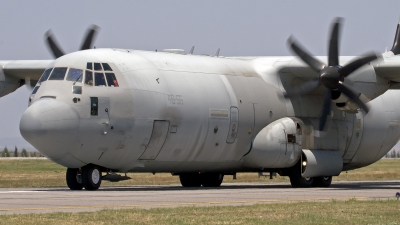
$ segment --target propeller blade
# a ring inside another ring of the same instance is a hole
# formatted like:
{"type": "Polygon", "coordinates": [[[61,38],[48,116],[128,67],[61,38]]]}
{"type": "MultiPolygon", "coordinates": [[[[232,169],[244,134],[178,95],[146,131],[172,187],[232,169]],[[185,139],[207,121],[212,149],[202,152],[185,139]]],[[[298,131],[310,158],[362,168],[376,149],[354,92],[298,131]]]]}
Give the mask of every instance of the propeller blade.
{"type": "Polygon", "coordinates": [[[308,53],[298,44],[296,42],[293,37],[290,37],[288,40],[289,47],[295,52],[295,54],[314,70],[317,72],[318,72],[323,68],[325,67],[325,64],[313,57],[308,53]]]}
{"type": "Polygon", "coordinates": [[[369,108],[368,107],[365,103],[360,100],[359,96],[351,87],[344,83],[339,83],[338,86],[338,90],[344,94],[351,100],[355,103],[362,109],[367,113],[369,112],[369,108]]]}
{"type": "Polygon", "coordinates": [[[330,39],[328,50],[328,66],[335,66],[339,65],[339,37],[341,24],[342,18],[336,18],[334,23],[332,26],[332,30],[331,34],[330,39]]]}
{"type": "Polygon", "coordinates": [[[349,63],[343,67],[338,70],[340,71],[338,71],[341,76],[346,77],[364,65],[365,65],[375,60],[380,58],[380,56],[378,54],[374,53],[370,53],[366,55],[349,63]]]}
{"type": "Polygon", "coordinates": [[[320,120],[319,129],[321,131],[323,131],[324,128],[327,120],[328,115],[330,114],[331,108],[331,99],[332,91],[330,89],[326,89],[326,93],[325,94],[323,106],[322,113],[320,120]]]}
{"type": "Polygon", "coordinates": [[[66,54],[60,49],[59,45],[55,38],[54,38],[51,30],[48,30],[45,34],[45,41],[47,44],[47,45],[51,51],[54,57],[54,58],[58,58],[66,54]]]}
{"type": "Polygon", "coordinates": [[[97,25],[91,25],[87,31],[84,39],[80,48],[80,50],[92,49],[92,44],[98,32],[99,28],[97,25]]]}
{"type": "Polygon", "coordinates": [[[284,95],[286,98],[291,97],[292,97],[300,95],[300,96],[309,94],[310,93],[315,90],[319,87],[320,83],[319,79],[314,79],[305,83],[299,88],[289,92],[284,95]]]}

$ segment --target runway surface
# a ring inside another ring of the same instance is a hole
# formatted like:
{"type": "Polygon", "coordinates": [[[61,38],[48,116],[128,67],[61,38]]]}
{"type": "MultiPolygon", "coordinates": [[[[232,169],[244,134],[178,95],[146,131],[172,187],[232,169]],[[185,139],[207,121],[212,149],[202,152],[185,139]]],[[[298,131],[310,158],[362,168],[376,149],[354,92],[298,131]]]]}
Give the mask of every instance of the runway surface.
{"type": "Polygon", "coordinates": [[[314,188],[294,189],[287,183],[242,183],[224,184],[218,188],[184,188],[177,185],[159,186],[132,186],[102,187],[96,191],[72,191],[66,188],[20,188],[8,189],[0,188],[0,214],[31,213],[64,212],[70,212],[93,211],[105,209],[148,208],[189,206],[230,205],[242,205],[312,201],[347,200],[353,198],[360,200],[375,199],[395,199],[395,193],[400,191],[400,181],[382,181],[376,182],[364,181],[362,182],[334,182],[330,188],[314,188]]]}

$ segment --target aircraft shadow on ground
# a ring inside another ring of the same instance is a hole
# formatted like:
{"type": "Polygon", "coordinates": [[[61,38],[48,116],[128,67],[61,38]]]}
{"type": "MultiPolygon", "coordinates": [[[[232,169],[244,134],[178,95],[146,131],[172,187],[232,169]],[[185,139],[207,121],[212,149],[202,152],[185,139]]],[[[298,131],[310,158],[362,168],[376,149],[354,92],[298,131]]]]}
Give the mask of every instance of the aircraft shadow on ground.
{"type": "MultiPolygon", "coordinates": [[[[286,183],[279,184],[257,185],[248,185],[244,184],[237,185],[227,183],[229,184],[223,184],[219,187],[200,187],[190,188],[178,186],[167,186],[163,185],[157,186],[152,185],[150,186],[142,185],[144,186],[131,186],[133,187],[123,185],[119,186],[107,186],[101,187],[98,191],[104,192],[125,191],[173,191],[196,190],[223,190],[246,189],[293,189],[290,184],[286,183]]],[[[335,189],[348,190],[364,190],[373,189],[400,190],[400,181],[382,182],[373,182],[363,181],[361,182],[341,183],[337,183],[333,182],[329,188],[321,188],[327,191],[335,189]]],[[[71,191],[68,189],[60,189],[39,189],[36,191],[71,191]]],[[[322,189],[320,188],[305,188],[310,190],[315,189],[322,189]]]]}

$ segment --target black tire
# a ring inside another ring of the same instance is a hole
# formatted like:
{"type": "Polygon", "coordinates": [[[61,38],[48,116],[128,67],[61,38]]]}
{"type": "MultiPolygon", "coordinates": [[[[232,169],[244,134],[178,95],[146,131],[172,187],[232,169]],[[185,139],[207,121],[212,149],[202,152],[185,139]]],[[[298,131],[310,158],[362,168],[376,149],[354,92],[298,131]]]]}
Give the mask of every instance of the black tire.
{"type": "Polygon", "coordinates": [[[101,183],[101,171],[99,167],[97,166],[92,165],[88,165],[82,168],[82,179],[83,187],[87,190],[96,190],[100,187],[101,183]]]}
{"type": "Polygon", "coordinates": [[[313,182],[313,186],[316,187],[329,187],[331,184],[332,180],[332,176],[327,176],[325,177],[315,177],[313,182]]]}
{"type": "Polygon", "coordinates": [[[313,177],[307,178],[302,177],[301,172],[301,168],[300,161],[297,163],[291,169],[291,171],[289,176],[292,187],[297,188],[308,188],[313,186],[313,180],[315,179],[311,178],[313,177]]]}
{"type": "Polygon", "coordinates": [[[184,187],[200,187],[201,185],[201,178],[199,173],[183,173],[185,174],[180,174],[179,176],[181,184],[184,187]]]}
{"type": "Polygon", "coordinates": [[[201,174],[201,180],[203,187],[220,187],[224,177],[224,175],[220,173],[205,173],[201,174]]]}
{"type": "Polygon", "coordinates": [[[82,190],[83,186],[82,181],[82,177],[80,173],[79,175],[79,169],[72,168],[68,168],[66,174],[66,182],[68,187],[72,190],[82,190]]]}

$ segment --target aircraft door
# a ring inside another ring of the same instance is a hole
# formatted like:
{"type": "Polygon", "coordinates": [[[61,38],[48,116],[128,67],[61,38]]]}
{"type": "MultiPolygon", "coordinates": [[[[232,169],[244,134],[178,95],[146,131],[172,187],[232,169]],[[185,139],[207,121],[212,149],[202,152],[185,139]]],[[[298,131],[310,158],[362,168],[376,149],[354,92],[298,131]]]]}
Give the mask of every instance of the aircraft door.
{"type": "Polygon", "coordinates": [[[139,160],[155,160],[161,150],[166,140],[168,134],[170,121],[154,121],[153,125],[153,129],[150,140],[146,147],[145,151],[143,153],[139,158],[139,160]]]}
{"type": "Polygon", "coordinates": [[[230,122],[228,136],[226,142],[230,144],[230,143],[234,143],[236,139],[239,126],[239,111],[237,107],[231,107],[230,110],[230,122]]]}

